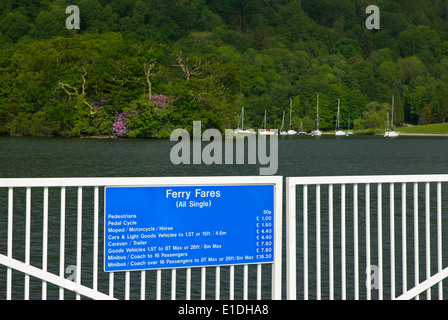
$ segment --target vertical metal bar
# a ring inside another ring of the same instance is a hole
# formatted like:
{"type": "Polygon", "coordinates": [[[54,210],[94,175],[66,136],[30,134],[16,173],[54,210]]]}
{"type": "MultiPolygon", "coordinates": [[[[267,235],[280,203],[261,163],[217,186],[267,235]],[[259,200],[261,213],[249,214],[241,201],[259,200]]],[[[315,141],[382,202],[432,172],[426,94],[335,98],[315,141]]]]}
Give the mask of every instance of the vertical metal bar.
{"type": "MultiPolygon", "coordinates": [[[[8,237],[7,252],[7,256],[12,259],[12,254],[13,232],[13,188],[9,186],[8,193],[8,237]]],[[[8,267],[7,272],[7,292],[6,299],[11,301],[12,297],[12,269],[8,267]]]]}
{"type": "Polygon", "coordinates": [[[329,209],[329,298],[330,300],[334,300],[334,252],[333,248],[334,244],[333,225],[333,186],[331,183],[329,186],[329,205],[328,203],[329,209]]]}
{"type": "MultiPolygon", "coordinates": [[[[259,264],[257,266],[257,300],[261,300],[261,293],[262,275],[262,266],[263,265],[259,264]]],[[[294,298],[295,300],[295,295],[294,298]]],[[[294,285],[295,287],[295,284],[294,285]]]]}
{"type": "Polygon", "coordinates": [[[303,189],[303,244],[304,256],[303,260],[304,268],[304,300],[308,300],[308,194],[308,186],[304,184],[303,189]]]}
{"type": "Polygon", "coordinates": [[[321,232],[320,227],[321,229],[320,222],[320,185],[316,185],[316,294],[317,300],[321,300],[321,232]]]}
{"type": "MultiPolygon", "coordinates": [[[[44,187],[44,196],[43,203],[44,201],[43,210],[43,242],[42,263],[42,269],[43,271],[47,271],[47,266],[48,244],[48,187],[44,187]]],[[[42,281],[42,300],[46,300],[47,296],[47,285],[46,281],[42,281]]]]}
{"type": "MultiPolygon", "coordinates": [[[[77,284],[81,284],[81,266],[82,260],[81,262],[82,256],[82,188],[80,185],[78,188],[78,194],[77,215],[77,257],[76,262],[77,260],[76,271],[76,282],[77,284]]],[[[80,294],[76,294],[76,298],[78,301],[81,297],[80,294]]]]}
{"type": "Polygon", "coordinates": [[[286,284],[287,288],[287,300],[294,300],[297,298],[296,293],[296,287],[297,283],[296,278],[296,247],[297,249],[296,240],[296,185],[294,184],[291,185],[288,177],[286,182],[287,190],[286,197],[287,195],[286,204],[286,260],[287,258],[286,266],[287,278],[288,280],[286,284]]]}
{"type": "Polygon", "coordinates": [[[346,233],[345,202],[345,196],[346,188],[345,184],[342,184],[341,187],[341,266],[342,278],[341,276],[342,284],[342,300],[346,300],[346,236],[345,238],[346,233]]]}
{"type": "Polygon", "coordinates": [[[113,297],[114,293],[114,272],[110,272],[109,275],[109,296],[113,297]]]}
{"type": "MultiPolygon", "coordinates": [[[[139,299],[144,300],[146,299],[146,271],[142,270],[144,271],[141,271],[141,292],[140,294],[141,298],[139,299]]],[[[176,270],[174,269],[173,269],[174,271],[176,270]]]]}
{"type": "Polygon", "coordinates": [[[203,267],[201,269],[201,300],[205,300],[206,296],[206,269],[207,268],[203,267]]]}
{"type": "Polygon", "coordinates": [[[378,222],[377,220],[378,226],[378,269],[379,295],[379,300],[383,300],[383,275],[382,254],[382,187],[381,183],[379,183],[377,188],[378,196],[377,194],[378,200],[378,222]]]}
{"type": "Polygon", "coordinates": [[[161,269],[157,269],[156,272],[156,300],[161,300],[161,277],[162,271],[161,269]]]}
{"type": "MultiPolygon", "coordinates": [[[[25,240],[25,262],[26,264],[30,264],[30,238],[31,216],[31,188],[27,186],[26,191],[26,219],[25,240]]],[[[29,276],[30,275],[26,274],[25,275],[24,297],[25,300],[29,300],[29,276]]]]}
{"type": "MultiPolygon", "coordinates": [[[[414,196],[413,194],[414,202],[414,285],[416,286],[420,283],[419,276],[419,239],[418,206],[418,183],[414,183],[414,196]]],[[[414,298],[419,301],[419,296],[418,295],[414,298]]]]}
{"type": "Polygon", "coordinates": [[[230,267],[230,274],[229,295],[230,295],[229,300],[234,300],[234,267],[232,264],[230,267]]]}
{"type": "MultiPolygon", "coordinates": [[[[425,209],[426,231],[426,279],[429,279],[431,275],[431,271],[430,269],[431,265],[430,248],[430,193],[429,182],[425,182],[425,209]]],[[[430,287],[427,291],[427,299],[430,300],[431,298],[431,291],[430,287]]]]}
{"type": "Polygon", "coordinates": [[[191,268],[187,268],[186,273],[186,300],[191,300],[191,268]]]}
{"type": "Polygon", "coordinates": [[[98,238],[99,234],[98,232],[99,216],[98,218],[99,212],[99,188],[97,185],[94,189],[94,233],[93,254],[93,290],[97,290],[98,278],[98,244],[99,240],[98,238]]]}
{"type": "Polygon", "coordinates": [[[391,267],[390,265],[391,271],[391,299],[395,299],[396,295],[395,294],[395,233],[394,214],[395,216],[394,207],[394,183],[390,183],[390,188],[389,192],[390,200],[390,261],[391,267]]]}
{"type": "Polygon", "coordinates": [[[243,268],[243,300],[248,300],[248,266],[246,263],[243,268]]]}
{"type": "Polygon", "coordinates": [[[130,300],[130,271],[126,271],[125,274],[125,300],[130,300]]]}
{"type": "Polygon", "coordinates": [[[274,206],[274,219],[275,223],[274,228],[274,262],[272,263],[271,292],[271,299],[276,300],[280,300],[282,296],[282,215],[282,202],[283,204],[282,197],[283,193],[282,189],[283,185],[281,183],[275,185],[275,190],[274,197],[275,195],[274,206]]]}
{"type": "Polygon", "coordinates": [[[171,274],[171,300],[176,300],[176,269],[172,269],[171,274]]]}
{"type": "Polygon", "coordinates": [[[366,199],[365,206],[366,218],[365,216],[366,222],[365,221],[366,239],[366,265],[367,269],[366,271],[369,283],[368,284],[366,294],[367,292],[367,300],[371,300],[371,281],[370,277],[371,273],[371,247],[370,243],[371,239],[370,232],[370,184],[366,184],[365,187],[365,194],[366,199]]]}
{"type": "Polygon", "coordinates": [[[353,212],[354,218],[353,216],[354,222],[354,271],[355,291],[355,300],[359,300],[359,252],[358,247],[359,243],[358,238],[358,184],[354,184],[353,189],[353,197],[354,205],[353,212]]]}
{"type": "MultiPolygon", "coordinates": [[[[437,233],[438,263],[438,272],[442,272],[442,215],[441,194],[441,182],[438,182],[437,185],[437,233]]],[[[443,300],[443,281],[441,281],[438,285],[438,296],[439,300],[443,300]]]]}
{"type": "Polygon", "coordinates": [[[406,183],[402,183],[402,288],[403,294],[408,291],[407,290],[407,241],[406,220],[406,183]]]}
{"type": "MultiPolygon", "coordinates": [[[[65,265],[65,258],[64,260],[65,254],[65,212],[66,192],[66,188],[62,186],[61,190],[60,213],[60,247],[59,260],[60,258],[59,267],[59,276],[64,279],[65,265]]],[[[59,299],[62,300],[64,299],[64,289],[60,287],[59,292],[59,299]]]]}
{"type": "Polygon", "coordinates": [[[216,271],[215,272],[216,274],[215,279],[216,277],[215,284],[215,298],[216,300],[220,300],[220,266],[216,267],[216,271]]]}

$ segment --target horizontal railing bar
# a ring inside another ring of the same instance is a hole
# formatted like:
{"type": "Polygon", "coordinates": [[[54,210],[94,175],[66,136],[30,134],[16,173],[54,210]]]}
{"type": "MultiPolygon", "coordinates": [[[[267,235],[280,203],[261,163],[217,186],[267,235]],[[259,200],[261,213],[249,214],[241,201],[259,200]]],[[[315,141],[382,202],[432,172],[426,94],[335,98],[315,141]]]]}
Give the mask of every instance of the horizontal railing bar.
{"type": "Polygon", "coordinates": [[[209,184],[218,185],[222,185],[240,183],[263,184],[272,183],[282,183],[282,176],[231,176],[219,177],[209,176],[205,177],[201,176],[195,176],[193,177],[103,177],[56,178],[6,178],[0,179],[0,187],[74,187],[81,186],[85,187],[98,186],[150,186],[179,185],[189,184],[189,186],[209,184]]]}
{"type": "MultiPolygon", "coordinates": [[[[82,186],[86,187],[93,186],[142,186],[151,185],[155,186],[160,185],[182,185],[188,183],[188,185],[201,185],[211,183],[214,185],[218,184],[243,183],[260,183],[258,184],[277,182],[281,182],[282,176],[237,176],[219,177],[219,182],[217,183],[217,177],[212,176],[202,177],[193,177],[91,177],[67,178],[6,178],[0,179],[0,187],[73,187],[82,186]]],[[[448,182],[448,173],[441,175],[389,175],[367,176],[331,176],[297,177],[288,177],[289,185],[339,184],[361,183],[395,183],[418,182],[448,182]]]]}
{"type": "Polygon", "coordinates": [[[390,175],[344,176],[325,176],[303,177],[289,177],[288,179],[289,185],[310,185],[341,184],[374,183],[392,183],[421,182],[448,182],[448,174],[435,175],[429,174],[431,175],[390,175]]]}

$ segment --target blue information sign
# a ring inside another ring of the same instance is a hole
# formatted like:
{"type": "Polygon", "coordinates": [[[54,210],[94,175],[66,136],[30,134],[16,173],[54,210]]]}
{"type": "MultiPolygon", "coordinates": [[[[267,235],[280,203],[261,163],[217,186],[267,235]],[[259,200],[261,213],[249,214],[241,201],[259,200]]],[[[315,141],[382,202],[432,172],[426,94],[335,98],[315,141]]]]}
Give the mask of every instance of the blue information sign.
{"type": "Polygon", "coordinates": [[[175,186],[153,187],[106,187],[105,192],[105,226],[104,267],[105,271],[118,271],[222,265],[265,263],[274,261],[274,185],[226,185],[224,186],[175,186]]]}

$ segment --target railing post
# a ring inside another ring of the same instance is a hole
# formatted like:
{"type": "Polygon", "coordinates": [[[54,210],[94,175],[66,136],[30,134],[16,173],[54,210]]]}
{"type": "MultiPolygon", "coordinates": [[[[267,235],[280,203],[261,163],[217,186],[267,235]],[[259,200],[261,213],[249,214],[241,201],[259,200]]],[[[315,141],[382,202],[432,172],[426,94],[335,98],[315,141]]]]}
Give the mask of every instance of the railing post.
{"type": "Polygon", "coordinates": [[[286,180],[286,259],[287,279],[286,283],[287,291],[287,300],[294,300],[297,298],[296,293],[296,234],[296,186],[290,182],[289,177],[286,180]]]}
{"type": "Polygon", "coordinates": [[[272,300],[282,300],[282,213],[283,186],[282,182],[274,185],[275,191],[275,200],[274,202],[275,214],[274,218],[276,223],[274,227],[274,261],[272,265],[272,300]]]}

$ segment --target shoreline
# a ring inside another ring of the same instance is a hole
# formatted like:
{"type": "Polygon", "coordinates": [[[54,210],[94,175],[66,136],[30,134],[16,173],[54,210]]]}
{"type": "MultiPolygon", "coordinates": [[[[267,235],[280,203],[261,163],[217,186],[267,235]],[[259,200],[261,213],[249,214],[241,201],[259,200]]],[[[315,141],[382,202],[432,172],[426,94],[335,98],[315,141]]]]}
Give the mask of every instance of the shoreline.
{"type": "MultiPolygon", "coordinates": [[[[57,136],[59,137],[53,136],[32,136],[10,135],[0,135],[0,137],[20,137],[31,138],[29,137],[36,138],[50,138],[83,139],[97,139],[102,140],[107,139],[105,140],[112,139],[155,139],[153,138],[139,138],[119,137],[110,135],[98,136],[83,136],[77,137],[57,136]]],[[[399,132],[399,136],[407,136],[412,137],[410,136],[421,137],[448,137],[448,133],[409,133],[399,132]]],[[[353,136],[383,136],[385,132],[380,132],[358,133],[354,132],[353,136]]],[[[334,136],[334,132],[330,132],[322,132],[322,135],[327,136],[334,136]]],[[[311,135],[307,133],[307,137],[311,135]]],[[[165,138],[157,138],[163,140],[165,138]]]]}
{"type": "MultiPolygon", "coordinates": [[[[399,132],[399,136],[412,136],[431,137],[448,137],[448,133],[409,133],[399,132]]],[[[354,132],[354,136],[367,136],[371,135],[378,136],[383,136],[385,132],[358,133],[354,132]]],[[[334,135],[334,132],[323,132],[322,135],[334,135]]]]}
{"type": "Polygon", "coordinates": [[[403,133],[399,132],[399,135],[406,136],[431,136],[444,137],[448,137],[448,133],[440,134],[424,133],[403,133]]]}

